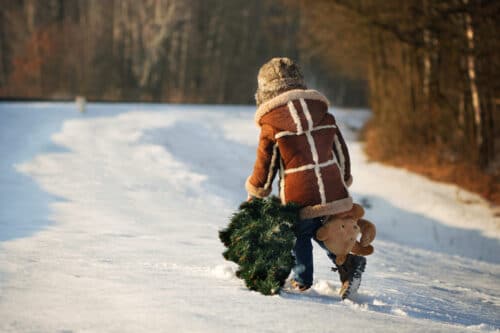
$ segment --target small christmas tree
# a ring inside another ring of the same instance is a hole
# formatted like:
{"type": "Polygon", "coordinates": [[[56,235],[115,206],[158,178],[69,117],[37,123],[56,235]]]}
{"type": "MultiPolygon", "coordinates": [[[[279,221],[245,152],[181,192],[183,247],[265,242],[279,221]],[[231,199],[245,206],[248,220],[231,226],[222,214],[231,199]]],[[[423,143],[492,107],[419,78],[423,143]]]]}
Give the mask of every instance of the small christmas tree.
{"type": "Polygon", "coordinates": [[[219,232],[219,238],[227,249],[223,253],[224,258],[234,262],[240,266],[235,275],[244,280],[249,289],[260,292],[265,295],[277,294],[283,286],[294,264],[292,250],[295,240],[295,226],[299,219],[299,206],[292,203],[283,206],[276,196],[264,199],[254,199],[249,202],[242,203],[238,211],[232,217],[228,227],[219,232]]]}

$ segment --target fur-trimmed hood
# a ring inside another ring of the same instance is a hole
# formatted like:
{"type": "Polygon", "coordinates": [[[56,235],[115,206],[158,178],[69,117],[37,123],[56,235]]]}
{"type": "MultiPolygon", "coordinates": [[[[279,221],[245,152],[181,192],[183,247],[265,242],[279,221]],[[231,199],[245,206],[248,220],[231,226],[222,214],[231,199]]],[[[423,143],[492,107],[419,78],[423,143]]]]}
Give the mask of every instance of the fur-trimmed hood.
{"type": "Polygon", "coordinates": [[[295,100],[301,99],[321,101],[328,107],[329,103],[328,99],[318,91],[311,89],[306,90],[300,89],[293,89],[285,92],[271,99],[259,106],[255,114],[255,122],[260,128],[261,124],[261,120],[265,115],[281,106],[285,105],[289,102],[295,100]]]}

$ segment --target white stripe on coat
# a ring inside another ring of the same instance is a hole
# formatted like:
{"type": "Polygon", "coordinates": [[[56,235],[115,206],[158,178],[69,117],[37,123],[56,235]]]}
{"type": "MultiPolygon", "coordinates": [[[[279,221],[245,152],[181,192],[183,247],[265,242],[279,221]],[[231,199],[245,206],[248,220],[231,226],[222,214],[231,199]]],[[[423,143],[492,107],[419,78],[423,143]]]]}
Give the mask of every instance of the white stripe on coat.
{"type": "Polygon", "coordinates": [[[278,139],[285,136],[300,135],[303,133],[298,134],[300,133],[298,133],[289,131],[281,131],[283,132],[279,132],[275,135],[275,139],[278,139]]]}
{"type": "Polygon", "coordinates": [[[304,99],[300,99],[300,103],[303,111],[307,120],[308,124],[308,130],[311,130],[313,127],[313,122],[312,117],[309,111],[306,103],[304,99]]]}
{"type": "Polygon", "coordinates": [[[317,164],[310,164],[295,168],[286,169],[285,172],[285,174],[287,174],[304,171],[308,170],[313,169],[317,166],[320,168],[321,168],[332,165],[337,163],[335,159],[333,159],[328,161],[315,165],[317,164]]]}
{"type": "MultiPolygon", "coordinates": [[[[314,139],[310,131],[306,131],[306,136],[312,153],[312,157],[315,165],[314,169],[316,175],[322,204],[326,204],[326,197],[323,179],[322,180],[321,170],[319,166],[319,158],[317,149],[315,144],[314,139]]],[[[303,111],[308,122],[309,129],[313,127],[313,123],[312,118],[307,105],[304,99],[300,99],[300,103],[302,107],[303,111]]]]}
{"type": "Polygon", "coordinates": [[[285,191],[285,173],[284,168],[283,161],[284,160],[280,159],[280,199],[281,197],[282,204],[286,204],[285,191]]]}
{"type": "Polygon", "coordinates": [[[345,159],[341,145],[341,144],[337,136],[338,135],[335,135],[334,140],[335,147],[338,154],[338,156],[340,167],[342,174],[342,179],[344,179],[345,171],[345,159]]]}
{"type": "MultiPolygon", "coordinates": [[[[309,131],[302,132],[282,131],[280,132],[279,132],[275,135],[275,139],[278,139],[282,137],[289,136],[296,136],[304,134],[309,131]]],[[[313,128],[309,130],[311,132],[319,130],[332,128],[333,129],[338,128],[334,125],[321,125],[323,126],[318,126],[313,128]]]]}
{"type": "Polygon", "coordinates": [[[290,112],[291,116],[293,120],[296,125],[297,132],[302,133],[303,131],[302,125],[297,111],[292,101],[289,101],[287,105],[290,112]]]}
{"type": "Polygon", "coordinates": [[[273,178],[274,177],[272,177],[276,162],[278,154],[278,143],[275,143],[273,147],[273,152],[272,154],[270,167],[268,173],[266,182],[264,186],[265,189],[268,189],[272,182],[273,178]]]}

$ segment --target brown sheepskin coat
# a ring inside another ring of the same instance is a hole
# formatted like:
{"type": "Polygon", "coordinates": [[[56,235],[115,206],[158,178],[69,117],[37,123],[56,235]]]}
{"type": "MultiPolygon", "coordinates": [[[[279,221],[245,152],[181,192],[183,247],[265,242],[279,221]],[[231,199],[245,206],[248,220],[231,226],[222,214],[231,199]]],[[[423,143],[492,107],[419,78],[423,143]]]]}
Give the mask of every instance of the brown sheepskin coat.
{"type": "Polygon", "coordinates": [[[321,94],[314,90],[295,89],[282,93],[259,106],[255,115],[255,121],[261,129],[256,161],[252,175],[246,180],[246,188],[249,195],[261,198],[271,194],[273,180],[278,170],[280,174],[280,196],[283,203],[294,202],[302,206],[300,214],[302,219],[331,215],[347,211],[352,208],[352,200],[346,188],[352,183],[349,154],[344,140],[332,114],[328,113],[328,100],[321,94]]]}

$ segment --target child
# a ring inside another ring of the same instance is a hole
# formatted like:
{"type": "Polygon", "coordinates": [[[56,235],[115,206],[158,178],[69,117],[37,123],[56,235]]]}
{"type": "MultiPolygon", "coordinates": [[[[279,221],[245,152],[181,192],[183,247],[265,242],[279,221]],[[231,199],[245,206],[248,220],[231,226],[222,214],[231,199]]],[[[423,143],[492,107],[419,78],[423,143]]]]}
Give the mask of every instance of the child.
{"type": "MultiPolygon", "coordinates": [[[[351,211],[353,203],[347,189],[352,182],[348,150],[334,117],[328,111],[328,100],[316,90],[307,90],[302,73],[297,65],[289,58],[273,58],[261,67],[258,74],[258,88],[255,95],[257,106],[255,121],[261,130],[254,169],[245,186],[249,196],[249,201],[253,197],[263,198],[269,195],[272,189],[272,182],[278,170],[280,175],[280,197],[283,203],[294,202],[302,206],[300,213],[300,223],[297,229],[297,240],[293,250],[296,262],[293,272],[291,283],[294,288],[304,291],[311,287],[313,280],[313,271],[312,238],[326,250],[322,242],[316,239],[316,231],[321,226],[325,216],[334,215],[351,211]]],[[[366,261],[364,257],[350,254],[343,265],[336,265],[343,285],[341,292],[343,297],[353,292],[358,288],[366,261]]],[[[327,251],[328,257],[335,263],[335,255],[327,251]]]]}

